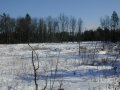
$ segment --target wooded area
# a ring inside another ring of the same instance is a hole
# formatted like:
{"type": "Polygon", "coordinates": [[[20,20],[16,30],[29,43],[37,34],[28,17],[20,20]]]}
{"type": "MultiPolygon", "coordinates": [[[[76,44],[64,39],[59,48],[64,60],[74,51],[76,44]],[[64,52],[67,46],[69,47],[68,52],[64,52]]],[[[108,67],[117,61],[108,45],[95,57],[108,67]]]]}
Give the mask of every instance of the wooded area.
{"type": "Polygon", "coordinates": [[[5,43],[9,44],[20,43],[30,43],[49,42],[67,42],[92,41],[111,41],[113,42],[120,41],[120,29],[119,18],[116,12],[114,10],[111,16],[112,17],[107,16],[103,18],[100,19],[100,26],[95,30],[86,30],[84,31],[82,30],[83,22],[81,18],[76,18],[72,16],[69,17],[63,14],[61,14],[57,17],[52,18],[54,17],[49,16],[46,18],[41,18],[39,19],[33,18],[28,14],[25,15],[25,17],[13,18],[8,15],[4,13],[1,15],[0,16],[0,43],[6,44],[5,43]]]}

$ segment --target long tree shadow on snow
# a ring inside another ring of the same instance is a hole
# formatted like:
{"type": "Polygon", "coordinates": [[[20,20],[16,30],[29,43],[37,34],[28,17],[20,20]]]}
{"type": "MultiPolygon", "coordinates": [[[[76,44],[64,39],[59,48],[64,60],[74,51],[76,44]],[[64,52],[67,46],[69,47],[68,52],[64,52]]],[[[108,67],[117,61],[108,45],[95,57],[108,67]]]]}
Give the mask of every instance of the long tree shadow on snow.
{"type": "Polygon", "coordinates": [[[50,78],[48,79],[52,78],[52,79],[56,78],[60,78],[63,77],[61,78],[70,77],[91,77],[95,78],[93,77],[104,76],[114,76],[115,75],[119,76],[120,74],[120,73],[116,73],[111,69],[98,70],[96,69],[90,69],[86,71],[78,71],[80,70],[72,71],[59,70],[58,69],[57,74],[47,75],[49,76],[45,75],[41,75],[41,77],[42,79],[46,78],[50,78]]]}
{"type": "MultiPolygon", "coordinates": [[[[52,70],[53,75],[52,73],[52,75],[50,74],[45,75],[44,73],[41,73],[41,75],[38,75],[38,78],[37,76],[38,80],[54,79],[57,79],[69,77],[77,77],[75,78],[88,77],[93,78],[101,76],[107,76],[105,77],[110,76],[114,76],[115,75],[119,76],[120,74],[120,73],[113,73],[115,72],[111,69],[98,70],[96,69],[89,69],[86,71],[81,71],[83,70],[79,71],[81,70],[70,71],[64,70],[60,69],[62,70],[57,70],[57,72],[55,75],[55,70],[52,70]]],[[[23,74],[17,77],[16,79],[24,80],[30,82],[32,82],[34,79],[34,75],[32,74],[23,73],[23,74]]],[[[51,72],[50,70],[49,72],[51,72]]]]}

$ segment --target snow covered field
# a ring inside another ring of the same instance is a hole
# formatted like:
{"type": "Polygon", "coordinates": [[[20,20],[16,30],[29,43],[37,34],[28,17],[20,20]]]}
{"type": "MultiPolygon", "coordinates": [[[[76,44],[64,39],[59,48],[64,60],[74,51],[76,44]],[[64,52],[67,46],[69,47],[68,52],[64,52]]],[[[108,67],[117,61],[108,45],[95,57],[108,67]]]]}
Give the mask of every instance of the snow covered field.
{"type": "MultiPolygon", "coordinates": [[[[120,81],[119,77],[120,73],[119,66],[120,64],[119,53],[116,48],[118,47],[118,44],[110,44],[109,46],[105,44],[105,48],[106,49],[102,50],[103,45],[99,42],[82,42],[81,45],[81,52],[79,56],[79,47],[78,43],[50,43],[30,44],[38,54],[39,58],[40,67],[37,73],[38,77],[37,76],[37,81],[39,86],[39,90],[42,90],[45,86],[47,81],[47,86],[46,90],[50,90],[51,87],[53,89],[51,90],[55,90],[59,89],[61,83],[63,89],[66,90],[119,90],[120,88],[120,81]],[[116,66],[117,68],[114,67],[116,66]]],[[[19,44],[7,45],[3,44],[5,45],[0,45],[0,90],[35,90],[34,80],[34,76],[32,64],[32,52],[30,47],[26,44],[19,44]]],[[[35,62],[37,63],[36,59],[35,62]]]]}

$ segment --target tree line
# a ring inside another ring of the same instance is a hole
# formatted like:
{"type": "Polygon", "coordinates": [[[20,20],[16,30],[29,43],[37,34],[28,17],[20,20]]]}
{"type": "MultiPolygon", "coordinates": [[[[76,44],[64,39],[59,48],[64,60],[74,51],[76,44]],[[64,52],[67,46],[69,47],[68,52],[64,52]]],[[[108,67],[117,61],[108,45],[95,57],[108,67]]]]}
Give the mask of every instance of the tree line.
{"type": "Polygon", "coordinates": [[[0,15],[0,43],[6,44],[22,43],[30,43],[49,42],[69,42],[92,41],[114,41],[112,42],[120,41],[120,27],[118,14],[114,11],[113,10],[113,15],[112,13],[111,17],[107,16],[103,18],[100,19],[100,27],[99,27],[95,30],[86,30],[84,31],[82,30],[83,22],[81,18],[76,18],[72,16],[69,16],[69,17],[63,14],[61,14],[57,17],[52,18],[54,17],[49,16],[46,18],[38,18],[40,19],[33,18],[28,14],[27,13],[24,17],[14,18],[10,17],[8,14],[4,13],[0,15]]]}

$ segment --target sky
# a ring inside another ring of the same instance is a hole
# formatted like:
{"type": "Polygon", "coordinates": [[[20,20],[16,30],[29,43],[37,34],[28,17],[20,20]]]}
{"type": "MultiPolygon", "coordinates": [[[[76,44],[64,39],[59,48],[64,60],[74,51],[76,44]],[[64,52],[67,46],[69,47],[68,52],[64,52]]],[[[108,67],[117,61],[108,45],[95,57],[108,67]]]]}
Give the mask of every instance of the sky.
{"type": "Polygon", "coordinates": [[[81,18],[83,21],[83,25],[85,29],[93,29],[99,26],[100,24],[100,18],[106,16],[111,16],[114,10],[115,11],[120,15],[120,0],[0,0],[0,14],[4,13],[4,12],[10,15],[11,17],[15,17],[16,18],[21,16],[25,16],[27,13],[30,14],[31,17],[35,17],[37,18],[50,16],[55,17],[59,16],[60,13],[63,13],[68,16],[73,16],[77,18],[81,18]]]}

